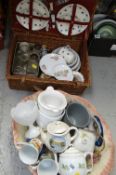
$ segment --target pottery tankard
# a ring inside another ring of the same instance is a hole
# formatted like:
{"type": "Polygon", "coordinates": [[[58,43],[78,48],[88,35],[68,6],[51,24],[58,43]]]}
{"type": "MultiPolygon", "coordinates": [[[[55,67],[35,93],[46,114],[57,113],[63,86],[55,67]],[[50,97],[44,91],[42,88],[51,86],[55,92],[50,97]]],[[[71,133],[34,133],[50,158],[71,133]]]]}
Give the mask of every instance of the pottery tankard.
{"type": "Polygon", "coordinates": [[[61,121],[57,121],[50,123],[47,127],[47,131],[41,130],[41,136],[43,141],[50,150],[56,153],[60,153],[67,149],[75,139],[76,138],[78,133],[78,129],[75,127],[70,127],[65,123],[61,121]],[[69,133],[72,131],[74,132],[73,136],[69,133]]]}

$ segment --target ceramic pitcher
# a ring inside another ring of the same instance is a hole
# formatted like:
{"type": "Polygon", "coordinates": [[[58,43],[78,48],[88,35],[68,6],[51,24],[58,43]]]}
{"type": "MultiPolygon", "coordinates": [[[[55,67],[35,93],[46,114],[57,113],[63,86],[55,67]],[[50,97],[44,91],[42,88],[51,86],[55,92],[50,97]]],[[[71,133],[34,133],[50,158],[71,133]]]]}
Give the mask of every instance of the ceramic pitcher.
{"type": "Polygon", "coordinates": [[[78,129],[75,127],[70,127],[65,123],[61,121],[56,121],[51,123],[47,125],[47,130],[46,132],[42,130],[41,132],[41,136],[43,141],[47,146],[50,150],[56,153],[60,153],[67,149],[75,139],[76,138],[78,133],[78,129]],[[73,136],[69,133],[72,131],[74,132],[73,136]]]}

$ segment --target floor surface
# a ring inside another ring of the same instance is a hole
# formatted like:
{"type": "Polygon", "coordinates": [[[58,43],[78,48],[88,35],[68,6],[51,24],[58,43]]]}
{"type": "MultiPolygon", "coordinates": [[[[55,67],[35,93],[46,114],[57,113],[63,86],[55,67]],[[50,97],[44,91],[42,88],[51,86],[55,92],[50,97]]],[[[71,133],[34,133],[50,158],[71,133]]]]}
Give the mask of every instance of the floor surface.
{"type": "MultiPolygon", "coordinates": [[[[17,152],[13,144],[11,130],[11,122],[10,111],[13,106],[20,101],[23,97],[28,95],[32,93],[31,92],[25,91],[21,91],[13,90],[9,89],[7,81],[5,77],[6,65],[7,58],[8,52],[7,46],[2,50],[0,52],[0,175],[30,175],[30,174],[26,168],[20,161],[17,155],[17,152]]],[[[94,104],[97,109],[98,112],[102,115],[109,125],[113,136],[114,141],[116,147],[116,92],[116,58],[108,58],[90,57],[91,70],[92,74],[92,87],[88,89],[84,92],[82,96],[89,100],[90,102],[94,104]]],[[[115,166],[111,174],[112,175],[116,175],[116,163],[115,161],[115,166]]]]}

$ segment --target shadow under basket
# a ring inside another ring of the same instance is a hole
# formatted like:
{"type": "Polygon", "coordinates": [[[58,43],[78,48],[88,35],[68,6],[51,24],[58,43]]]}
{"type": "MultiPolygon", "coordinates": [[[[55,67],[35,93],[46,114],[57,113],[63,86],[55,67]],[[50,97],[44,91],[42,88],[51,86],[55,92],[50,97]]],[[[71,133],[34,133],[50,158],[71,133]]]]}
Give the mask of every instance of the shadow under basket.
{"type": "Polygon", "coordinates": [[[38,35],[30,35],[28,32],[23,34],[18,32],[17,33],[15,32],[16,33],[12,35],[11,41],[8,58],[7,67],[7,72],[6,76],[9,84],[9,87],[12,89],[23,90],[27,90],[34,91],[40,89],[44,90],[47,86],[51,85],[52,86],[56,89],[58,89],[62,90],[71,94],[80,94],[88,87],[90,87],[91,83],[90,74],[90,70],[88,58],[87,44],[87,40],[85,39],[79,39],[76,37],[69,38],[57,37],[55,35],[42,33],[38,35]],[[11,71],[12,66],[13,62],[16,45],[17,42],[21,42],[23,41],[40,44],[41,45],[46,45],[49,50],[51,51],[59,47],[66,45],[70,45],[71,47],[72,48],[79,53],[81,61],[81,67],[80,71],[84,76],[85,80],[84,82],[74,81],[64,81],[46,78],[34,77],[35,76],[25,75],[13,75],[11,71]]]}

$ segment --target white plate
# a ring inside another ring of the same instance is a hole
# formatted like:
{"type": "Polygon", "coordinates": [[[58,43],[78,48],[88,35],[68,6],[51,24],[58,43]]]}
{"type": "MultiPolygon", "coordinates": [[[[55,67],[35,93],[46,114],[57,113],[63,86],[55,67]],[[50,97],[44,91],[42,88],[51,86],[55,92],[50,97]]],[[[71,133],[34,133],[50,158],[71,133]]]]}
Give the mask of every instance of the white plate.
{"type": "MultiPolygon", "coordinates": [[[[62,53],[60,51],[61,49],[66,47],[67,49],[68,47],[69,51],[71,51],[72,52],[74,56],[73,60],[74,61],[70,64],[67,65],[70,67],[76,66],[74,65],[76,64],[80,65],[81,63],[80,58],[77,52],[74,50],[69,46],[62,46],[64,47],[60,47],[54,50],[53,49],[53,53],[59,54],[60,52],[62,57],[62,53]]],[[[80,67],[80,66],[79,65],[79,67],[80,67]]]]}
{"type": "MultiPolygon", "coordinates": [[[[40,17],[49,18],[50,15],[48,10],[46,6],[40,1],[36,0],[34,0],[33,3],[33,15],[37,17],[40,17]]],[[[30,17],[30,0],[24,0],[20,2],[19,3],[16,8],[16,12],[23,14],[29,15],[30,17]]],[[[32,29],[33,31],[40,30],[46,27],[47,27],[49,19],[48,21],[48,19],[44,20],[40,19],[34,19],[33,17],[32,22],[32,29]]],[[[18,21],[24,28],[29,29],[29,17],[25,17],[18,15],[16,15],[16,17],[18,21]]]]}
{"type": "Polygon", "coordinates": [[[78,71],[80,69],[81,65],[82,64],[76,64],[72,67],[70,67],[74,72],[75,70],[78,71]]]}
{"type": "Polygon", "coordinates": [[[40,65],[40,69],[43,70],[41,71],[47,75],[52,76],[53,76],[53,68],[57,66],[58,65],[66,65],[66,63],[64,59],[62,58],[63,57],[57,54],[51,53],[52,54],[47,54],[41,58],[40,63],[39,62],[40,65]]]}
{"type": "Polygon", "coordinates": [[[53,70],[54,74],[54,77],[59,80],[61,80],[72,81],[73,79],[73,73],[71,69],[66,65],[59,65],[55,67],[54,68],[54,72],[53,70]]]}
{"type": "MultiPolygon", "coordinates": [[[[57,28],[60,33],[67,36],[68,35],[71,21],[72,21],[72,15],[73,5],[75,4],[71,4],[67,5],[59,10],[58,15],[57,13],[57,18],[63,20],[70,20],[70,24],[68,21],[67,23],[65,22],[59,22],[57,19],[56,22],[57,28]]],[[[78,21],[81,22],[89,22],[90,20],[90,16],[88,10],[83,6],[79,4],[76,5],[75,21],[78,22],[78,21]]],[[[84,25],[74,24],[72,28],[72,32],[71,35],[76,35],[82,33],[87,27],[87,25],[84,25]]]]}

